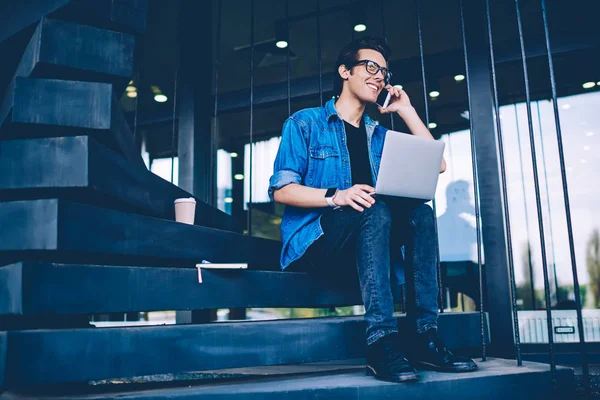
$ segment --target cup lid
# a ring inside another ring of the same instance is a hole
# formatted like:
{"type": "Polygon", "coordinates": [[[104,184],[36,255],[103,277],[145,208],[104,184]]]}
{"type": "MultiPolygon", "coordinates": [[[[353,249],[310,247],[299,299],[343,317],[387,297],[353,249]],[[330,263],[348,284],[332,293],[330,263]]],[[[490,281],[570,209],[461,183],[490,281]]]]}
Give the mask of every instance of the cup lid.
{"type": "Polygon", "coordinates": [[[196,203],[196,200],[192,197],[188,197],[190,198],[179,198],[174,201],[175,204],[180,203],[196,203]]]}

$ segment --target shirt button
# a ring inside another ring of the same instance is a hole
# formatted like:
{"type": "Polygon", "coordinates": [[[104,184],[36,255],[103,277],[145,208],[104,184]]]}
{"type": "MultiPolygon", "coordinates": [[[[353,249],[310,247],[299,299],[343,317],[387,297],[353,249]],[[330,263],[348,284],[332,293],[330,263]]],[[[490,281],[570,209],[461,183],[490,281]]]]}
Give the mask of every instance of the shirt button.
{"type": "Polygon", "coordinates": [[[347,179],[345,183],[348,184],[349,184],[349,181],[347,179]]]}
{"type": "Polygon", "coordinates": [[[344,157],[343,162],[347,162],[347,159],[345,158],[344,157]]]}

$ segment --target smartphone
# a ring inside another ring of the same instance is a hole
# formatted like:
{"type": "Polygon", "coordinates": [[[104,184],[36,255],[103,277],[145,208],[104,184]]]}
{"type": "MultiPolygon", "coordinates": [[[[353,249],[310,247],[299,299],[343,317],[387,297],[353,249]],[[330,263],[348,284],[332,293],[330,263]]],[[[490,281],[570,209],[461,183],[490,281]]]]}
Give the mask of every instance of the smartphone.
{"type": "MultiPolygon", "coordinates": [[[[391,98],[391,92],[389,91],[387,91],[387,95],[383,101],[382,103],[380,99],[384,97],[380,95],[377,103],[380,107],[385,108],[388,106],[391,98]]],[[[382,92],[383,94],[383,91],[382,92]]]]}

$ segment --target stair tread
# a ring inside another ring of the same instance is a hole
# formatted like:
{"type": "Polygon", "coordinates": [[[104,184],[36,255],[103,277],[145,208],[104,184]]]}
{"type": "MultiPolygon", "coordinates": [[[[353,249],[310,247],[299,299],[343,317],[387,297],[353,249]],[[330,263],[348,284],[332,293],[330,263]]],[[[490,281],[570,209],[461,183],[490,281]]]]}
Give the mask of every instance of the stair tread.
{"type": "Polygon", "coordinates": [[[0,252],[6,252],[10,255],[23,255],[27,258],[55,262],[100,264],[105,265],[145,265],[160,266],[164,265],[181,266],[193,268],[204,259],[212,262],[247,263],[251,268],[279,270],[280,242],[207,227],[190,225],[168,220],[97,207],[62,199],[43,199],[5,202],[0,203],[0,219],[3,225],[15,227],[10,230],[0,230],[0,252]]]}
{"type": "MultiPolygon", "coordinates": [[[[517,367],[515,360],[489,359],[485,362],[478,362],[479,370],[471,373],[455,374],[420,371],[420,382],[400,384],[380,381],[368,376],[362,371],[304,374],[287,376],[261,377],[239,381],[229,380],[224,382],[198,381],[179,381],[179,388],[169,384],[163,387],[145,384],[132,385],[135,390],[131,390],[127,385],[104,385],[87,389],[87,393],[78,393],[74,391],[63,397],[70,399],[99,399],[117,396],[121,399],[193,399],[206,397],[215,398],[270,399],[330,399],[353,398],[367,399],[394,398],[399,395],[404,399],[455,398],[506,398],[521,399],[530,398],[531,394],[550,395],[552,386],[548,364],[526,363],[521,367],[517,367]]],[[[558,366],[557,371],[559,390],[562,394],[574,393],[573,371],[569,368],[558,366]]],[[[11,392],[6,392],[6,399],[32,399],[32,395],[23,394],[13,397],[11,392]]],[[[40,399],[49,398],[57,394],[40,394],[40,399]]]]}
{"type": "MultiPolygon", "coordinates": [[[[114,209],[172,220],[174,219],[174,199],[193,196],[191,194],[150,172],[145,167],[129,163],[114,151],[102,145],[88,135],[62,138],[48,138],[4,140],[2,144],[3,153],[0,157],[0,170],[7,172],[0,175],[0,201],[58,197],[114,209]]],[[[242,233],[241,225],[228,214],[197,199],[195,224],[242,233]]]]}

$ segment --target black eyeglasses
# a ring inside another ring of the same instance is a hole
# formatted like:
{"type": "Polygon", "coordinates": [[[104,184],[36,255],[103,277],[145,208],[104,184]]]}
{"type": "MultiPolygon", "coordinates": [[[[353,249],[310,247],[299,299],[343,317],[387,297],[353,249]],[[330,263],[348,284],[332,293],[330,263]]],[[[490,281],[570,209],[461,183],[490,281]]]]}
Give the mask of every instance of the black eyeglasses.
{"type": "Polygon", "coordinates": [[[382,67],[374,61],[364,59],[366,60],[359,60],[355,62],[352,66],[353,67],[360,64],[364,64],[367,72],[372,75],[376,75],[381,70],[384,80],[385,84],[389,84],[392,74],[390,70],[386,68],[382,67]]]}

